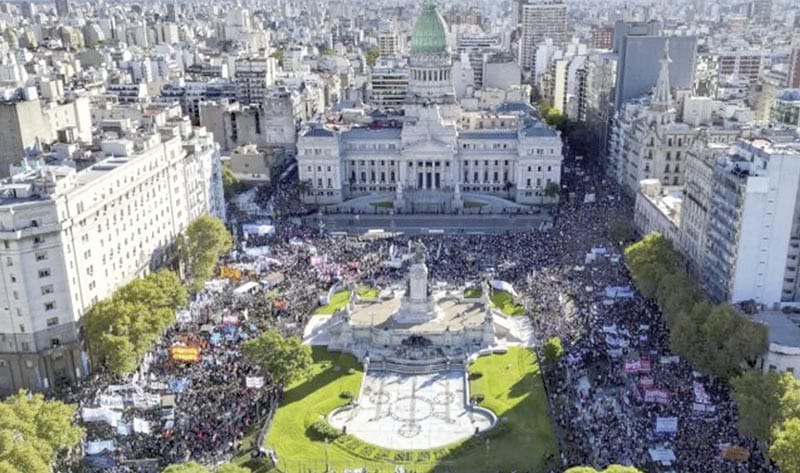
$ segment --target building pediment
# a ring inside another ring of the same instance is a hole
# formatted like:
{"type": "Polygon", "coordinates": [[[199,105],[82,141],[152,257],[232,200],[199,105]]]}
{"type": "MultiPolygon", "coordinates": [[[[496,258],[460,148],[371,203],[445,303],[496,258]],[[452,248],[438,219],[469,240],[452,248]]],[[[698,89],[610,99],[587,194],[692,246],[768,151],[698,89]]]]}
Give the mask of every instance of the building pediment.
{"type": "Polygon", "coordinates": [[[426,154],[441,153],[452,153],[454,149],[452,146],[441,140],[434,138],[430,138],[404,144],[402,151],[405,153],[422,153],[426,154]]]}

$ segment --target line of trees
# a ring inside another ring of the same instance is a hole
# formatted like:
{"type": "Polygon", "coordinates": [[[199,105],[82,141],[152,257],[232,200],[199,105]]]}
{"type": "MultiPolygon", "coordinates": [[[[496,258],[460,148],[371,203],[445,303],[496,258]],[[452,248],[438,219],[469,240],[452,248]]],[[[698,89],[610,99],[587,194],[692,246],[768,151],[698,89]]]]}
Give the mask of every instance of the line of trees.
{"type": "Polygon", "coordinates": [[[59,455],[77,446],[84,435],[84,429],[73,424],[77,407],[53,400],[46,400],[42,394],[30,395],[24,391],[19,392],[7,398],[0,405],[0,473],[50,473],[59,455]]]}
{"type": "Polygon", "coordinates": [[[134,280],[116,291],[112,296],[97,303],[88,311],[83,320],[90,356],[95,367],[104,367],[112,373],[121,376],[134,371],[144,356],[162,335],[175,321],[176,311],[185,307],[188,299],[187,292],[176,273],[168,270],[160,270],[145,277],[134,280]]]}
{"type": "Polygon", "coordinates": [[[800,382],[790,373],[779,373],[772,371],[765,373],[754,370],[750,370],[732,379],[733,395],[738,411],[738,427],[741,433],[756,439],[768,449],[769,456],[780,468],[783,473],[800,473],[800,382]]]}
{"type": "Polygon", "coordinates": [[[656,300],[670,332],[670,347],[672,351],[686,359],[698,369],[708,374],[727,380],[740,374],[747,366],[751,366],[767,347],[767,327],[752,322],[743,314],[729,304],[712,304],[702,296],[697,283],[686,271],[683,257],[662,234],[652,233],[625,249],[626,262],[641,294],[656,300]]]}

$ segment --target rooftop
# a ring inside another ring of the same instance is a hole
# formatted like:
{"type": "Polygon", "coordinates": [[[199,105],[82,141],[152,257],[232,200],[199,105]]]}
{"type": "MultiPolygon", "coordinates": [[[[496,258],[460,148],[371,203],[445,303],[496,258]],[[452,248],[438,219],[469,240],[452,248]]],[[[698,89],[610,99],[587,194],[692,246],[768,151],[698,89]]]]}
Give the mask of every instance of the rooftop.
{"type": "Polygon", "coordinates": [[[768,327],[768,339],[770,344],[780,345],[785,347],[800,348],[800,316],[796,315],[789,315],[779,311],[764,311],[753,315],[755,320],[764,324],[768,327]]]}

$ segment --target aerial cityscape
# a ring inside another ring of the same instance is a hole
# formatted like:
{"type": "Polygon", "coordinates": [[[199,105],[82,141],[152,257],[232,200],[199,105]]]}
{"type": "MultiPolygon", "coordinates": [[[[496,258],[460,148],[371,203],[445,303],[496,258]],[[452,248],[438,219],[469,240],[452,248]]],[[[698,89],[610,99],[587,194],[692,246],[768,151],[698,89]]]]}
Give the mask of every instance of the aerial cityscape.
{"type": "Polygon", "coordinates": [[[800,3],[796,0],[351,0],[53,0],[0,0],[0,473],[800,473],[800,3]]]}

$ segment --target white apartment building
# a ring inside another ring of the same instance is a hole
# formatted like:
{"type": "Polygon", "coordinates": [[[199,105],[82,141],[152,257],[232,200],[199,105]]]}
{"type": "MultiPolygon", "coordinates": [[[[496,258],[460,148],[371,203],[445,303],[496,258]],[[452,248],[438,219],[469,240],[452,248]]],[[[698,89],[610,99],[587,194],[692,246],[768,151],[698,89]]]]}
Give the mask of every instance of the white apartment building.
{"type": "Polygon", "coordinates": [[[130,133],[100,142],[95,163],[81,170],[67,165],[46,165],[41,161],[2,181],[0,189],[0,278],[2,282],[0,318],[0,391],[6,393],[20,388],[47,389],[67,379],[84,377],[89,369],[86,355],[81,348],[81,318],[91,306],[134,278],[145,274],[170,260],[176,236],[196,217],[208,213],[224,218],[219,149],[212,136],[202,128],[192,128],[186,119],[173,119],[153,133],[130,133]]]}
{"type": "Polygon", "coordinates": [[[567,4],[562,0],[522,0],[520,8],[521,37],[519,44],[519,62],[521,67],[526,70],[533,70],[536,59],[536,50],[540,43],[546,38],[552,39],[554,43],[560,43],[567,40],[567,4]]]}
{"type": "Polygon", "coordinates": [[[369,102],[376,107],[383,109],[400,109],[405,101],[408,90],[409,80],[409,70],[407,65],[404,60],[394,57],[380,57],[372,69],[369,82],[369,102]]]}
{"type": "Polygon", "coordinates": [[[800,288],[797,283],[800,252],[800,208],[798,204],[800,185],[800,146],[796,142],[776,143],[763,139],[740,140],[725,154],[719,157],[714,167],[709,209],[707,247],[702,260],[702,279],[713,299],[735,302],[751,300],[769,307],[797,303],[800,299],[800,288]]]}

